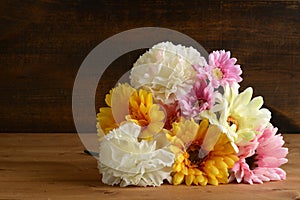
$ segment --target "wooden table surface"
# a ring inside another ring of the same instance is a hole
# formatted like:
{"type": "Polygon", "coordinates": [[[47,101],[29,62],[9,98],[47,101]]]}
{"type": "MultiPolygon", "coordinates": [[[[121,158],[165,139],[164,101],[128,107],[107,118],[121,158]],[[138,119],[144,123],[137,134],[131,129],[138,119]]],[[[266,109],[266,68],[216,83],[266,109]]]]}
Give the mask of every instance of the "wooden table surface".
{"type": "Polygon", "coordinates": [[[101,183],[100,175],[98,173],[96,160],[92,157],[83,153],[84,148],[77,134],[0,134],[0,199],[62,199],[66,200],[71,199],[145,199],[250,199],[300,199],[300,134],[283,135],[286,142],[285,146],[289,148],[289,152],[288,156],[289,162],[283,166],[287,173],[287,180],[283,181],[273,182],[266,183],[262,185],[232,184],[216,186],[208,186],[204,187],[196,186],[174,186],[166,184],[160,187],[130,187],[124,188],[108,186],[101,183]]]}

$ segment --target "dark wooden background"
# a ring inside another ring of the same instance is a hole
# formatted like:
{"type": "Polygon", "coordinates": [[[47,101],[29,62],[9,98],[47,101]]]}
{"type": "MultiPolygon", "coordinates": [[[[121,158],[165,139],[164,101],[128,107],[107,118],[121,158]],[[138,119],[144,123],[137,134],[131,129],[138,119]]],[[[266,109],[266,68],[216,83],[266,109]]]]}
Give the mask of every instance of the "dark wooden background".
{"type": "MultiPolygon", "coordinates": [[[[128,29],[148,26],[157,27],[163,27],[179,31],[193,38],[209,51],[220,49],[230,50],[241,65],[243,70],[243,76],[242,89],[253,86],[255,95],[262,95],[265,100],[265,107],[269,108],[273,114],[272,122],[284,133],[300,132],[300,97],[299,93],[300,67],[300,1],[166,1],[129,1],[125,3],[118,3],[114,1],[63,1],[45,0],[41,1],[1,0],[0,5],[0,113],[0,132],[76,132],[72,116],[72,90],[77,71],[84,59],[93,48],[107,38],[128,29]]],[[[123,56],[114,63],[120,68],[128,68],[137,57],[139,52],[135,52],[123,56]]],[[[96,106],[102,105],[102,98],[110,86],[107,84],[98,88],[96,106]]],[[[106,75],[107,80],[114,80],[116,71],[106,75]]],[[[101,84],[110,81],[100,80],[101,84]]]]}

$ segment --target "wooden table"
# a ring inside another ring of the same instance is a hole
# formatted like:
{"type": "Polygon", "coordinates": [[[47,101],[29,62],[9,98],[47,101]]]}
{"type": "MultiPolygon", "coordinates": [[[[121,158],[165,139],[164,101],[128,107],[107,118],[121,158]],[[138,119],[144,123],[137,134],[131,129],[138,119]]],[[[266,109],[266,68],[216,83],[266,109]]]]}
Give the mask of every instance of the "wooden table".
{"type": "Polygon", "coordinates": [[[232,184],[216,186],[208,186],[204,187],[194,186],[189,187],[184,185],[176,186],[165,184],[160,187],[129,187],[125,188],[113,187],[102,184],[97,168],[96,160],[92,157],[83,153],[83,147],[77,134],[16,134],[0,134],[0,199],[62,199],[66,200],[71,199],[119,199],[174,199],[265,199],[300,199],[300,134],[283,135],[287,144],[285,146],[289,148],[288,163],[282,167],[287,171],[287,180],[283,181],[273,182],[266,183],[262,185],[232,184]]]}

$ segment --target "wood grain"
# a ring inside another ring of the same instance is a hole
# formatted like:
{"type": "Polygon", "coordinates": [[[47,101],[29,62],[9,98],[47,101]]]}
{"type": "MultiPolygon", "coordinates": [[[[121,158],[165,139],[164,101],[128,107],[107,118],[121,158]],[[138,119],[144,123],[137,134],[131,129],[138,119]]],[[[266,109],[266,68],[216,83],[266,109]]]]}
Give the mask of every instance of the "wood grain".
{"type": "Polygon", "coordinates": [[[130,187],[124,188],[107,186],[101,183],[101,177],[98,173],[96,159],[83,153],[84,148],[76,134],[6,134],[4,133],[0,135],[0,199],[28,199],[32,200],[37,199],[62,199],[66,200],[71,199],[116,199],[120,200],[125,199],[210,199],[262,199],[266,200],[291,199],[300,199],[300,134],[285,134],[284,138],[286,142],[285,146],[289,148],[289,152],[288,156],[289,162],[282,167],[287,173],[287,180],[254,185],[242,184],[231,184],[216,186],[187,186],[183,185],[177,186],[173,186],[166,183],[160,187],[130,187]]]}
{"type": "MultiPolygon", "coordinates": [[[[72,89],[76,74],[83,60],[94,47],[109,37],[129,29],[148,26],[168,28],[179,31],[193,38],[209,51],[220,49],[230,50],[242,66],[244,82],[242,82],[241,89],[250,86],[254,87],[254,94],[263,96],[265,100],[265,106],[273,112],[272,122],[283,132],[300,132],[300,97],[299,92],[300,69],[300,1],[289,1],[170,1],[156,0],[119,3],[115,1],[75,1],[67,2],[52,0],[33,1],[9,0],[0,1],[0,24],[1,28],[0,41],[0,132],[76,132],[72,117],[72,89]]],[[[103,105],[103,98],[111,86],[115,84],[119,72],[130,67],[136,56],[136,52],[122,56],[110,66],[111,70],[104,80],[100,80],[95,100],[98,107],[103,105]]],[[[94,132],[93,128],[89,132],[94,132]]]]}

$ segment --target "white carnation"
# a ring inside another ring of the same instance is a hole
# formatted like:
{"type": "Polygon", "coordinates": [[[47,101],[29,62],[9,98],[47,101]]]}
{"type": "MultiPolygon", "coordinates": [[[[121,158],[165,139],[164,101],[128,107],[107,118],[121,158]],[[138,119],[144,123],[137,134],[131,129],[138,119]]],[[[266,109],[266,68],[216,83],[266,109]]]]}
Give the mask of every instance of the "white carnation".
{"type": "Polygon", "coordinates": [[[137,60],[131,71],[131,84],[136,88],[142,88],[152,92],[154,97],[155,98],[166,103],[170,103],[177,99],[178,99],[187,94],[193,86],[196,76],[196,71],[194,70],[192,65],[198,65],[203,66],[207,65],[205,58],[201,56],[199,52],[192,47],[185,47],[181,45],[175,45],[170,42],[163,42],[154,46],[137,60]]]}
{"type": "Polygon", "coordinates": [[[100,143],[100,147],[98,167],[102,176],[102,182],[111,185],[120,184],[121,188],[129,185],[146,186],[158,186],[162,184],[164,179],[171,181],[172,166],[174,161],[175,156],[166,145],[167,141],[164,136],[157,140],[147,141],[146,140],[138,141],[138,137],[141,132],[141,127],[136,124],[131,122],[128,122],[113,130],[106,135],[100,143]]]}

